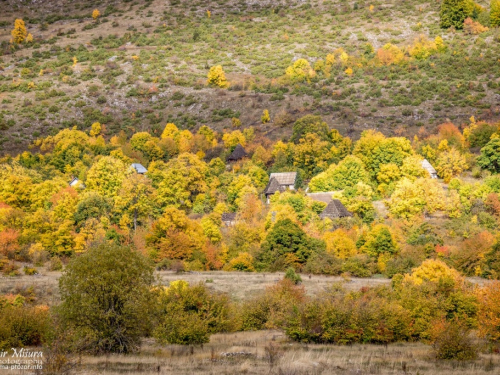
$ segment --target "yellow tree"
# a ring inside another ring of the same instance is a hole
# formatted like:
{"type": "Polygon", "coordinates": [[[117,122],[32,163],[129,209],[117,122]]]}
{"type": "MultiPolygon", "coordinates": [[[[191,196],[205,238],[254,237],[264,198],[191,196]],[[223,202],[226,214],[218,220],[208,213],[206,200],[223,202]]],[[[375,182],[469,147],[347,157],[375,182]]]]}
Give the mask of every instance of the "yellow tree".
{"type": "Polygon", "coordinates": [[[188,153],[183,153],[176,158],[169,161],[165,166],[164,170],[158,172],[160,176],[158,186],[157,202],[164,207],[170,205],[177,207],[190,208],[198,195],[207,192],[208,188],[206,179],[209,169],[207,165],[195,155],[188,153]]]}
{"type": "Polygon", "coordinates": [[[480,305],[478,316],[478,325],[481,336],[485,337],[492,341],[496,342],[500,341],[500,281],[496,281],[478,290],[478,294],[480,305]]]}
{"type": "Polygon", "coordinates": [[[208,85],[222,88],[226,88],[230,85],[229,84],[225,76],[224,70],[223,69],[221,65],[217,65],[210,68],[208,75],[207,74],[208,79],[207,81],[208,85]]]}
{"type": "Polygon", "coordinates": [[[152,187],[150,178],[140,174],[134,173],[124,181],[118,195],[114,199],[114,210],[121,215],[126,214],[132,218],[134,230],[136,230],[138,221],[145,220],[153,214],[155,195],[155,189],[152,187]]]}
{"type": "Polygon", "coordinates": [[[228,133],[224,133],[224,134],[222,138],[225,147],[228,148],[233,149],[238,143],[245,147],[246,143],[246,138],[242,132],[238,130],[228,133]]]}
{"type": "Polygon", "coordinates": [[[286,76],[293,82],[302,82],[311,78],[315,76],[315,72],[311,67],[309,62],[305,59],[298,59],[290,66],[286,70],[286,76]]]}
{"type": "Polygon", "coordinates": [[[105,156],[98,160],[89,170],[87,174],[86,185],[88,189],[96,191],[104,196],[113,197],[118,193],[127,174],[127,168],[123,162],[110,156],[105,156]]]}
{"type": "Polygon", "coordinates": [[[445,183],[449,183],[453,177],[460,175],[464,170],[468,168],[465,157],[455,148],[453,147],[447,151],[441,152],[438,157],[436,169],[439,176],[443,179],[445,183]]]}
{"type": "Polygon", "coordinates": [[[349,236],[347,232],[343,229],[340,228],[332,232],[327,232],[323,235],[323,239],[326,244],[326,250],[330,253],[341,259],[345,259],[350,257],[356,255],[356,247],[355,243],[349,236]]]}
{"type": "Polygon", "coordinates": [[[98,19],[100,15],[100,11],[98,9],[94,9],[92,13],[92,17],[95,21],[96,20],[98,19]]]}
{"type": "Polygon", "coordinates": [[[262,116],[261,117],[261,122],[264,124],[269,122],[270,120],[270,115],[268,110],[266,108],[263,112],[262,116]]]}
{"type": "Polygon", "coordinates": [[[25,25],[24,21],[21,19],[16,19],[15,21],[14,28],[11,32],[13,42],[18,44],[23,43],[26,39],[28,34],[25,25]]]}
{"type": "Polygon", "coordinates": [[[150,250],[153,258],[158,261],[166,258],[171,259],[189,260],[193,254],[193,252],[202,251],[203,246],[206,241],[206,238],[203,233],[203,229],[199,223],[188,218],[184,212],[173,207],[167,207],[162,217],[157,220],[153,225],[150,233],[146,238],[146,243],[150,250]]]}
{"type": "Polygon", "coordinates": [[[459,273],[454,269],[449,267],[442,260],[427,259],[418,267],[412,270],[411,274],[406,274],[403,281],[419,285],[427,281],[433,282],[437,283],[442,280],[448,280],[455,284],[461,281],[462,279],[459,273]]]}

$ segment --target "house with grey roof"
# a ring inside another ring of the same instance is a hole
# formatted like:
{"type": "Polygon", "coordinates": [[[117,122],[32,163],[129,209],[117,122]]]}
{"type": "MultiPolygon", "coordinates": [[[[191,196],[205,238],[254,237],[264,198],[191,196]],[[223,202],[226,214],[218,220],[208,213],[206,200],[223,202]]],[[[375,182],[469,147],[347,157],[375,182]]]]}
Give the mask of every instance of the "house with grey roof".
{"type": "Polygon", "coordinates": [[[422,162],[422,168],[424,168],[429,174],[432,179],[437,179],[438,177],[437,172],[433,166],[431,165],[427,159],[424,159],[422,162]]]}
{"type": "Polygon", "coordinates": [[[141,174],[145,174],[147,173],[147,169],[141,164],[137,163],[134,163],[130,166],[137,172],[135,173],[141,174]]]}
{"type": "Polygon", "coordinates": [[[327,218],[332,219],[347,217],[351,217],[353,216],[338,199],[332,199],[321,213],[319,218],[323,219],[327,218]]]}
{"type": "Polygon", "coordinates": [[[283,186],[287,189],[291,190],[295,190],[295,185],[297,177],[297,172],[281,172],[279,173],[271,173],[270,175],[270,179],[275,178],[281,186],[283,186]]]}
{"type": "Polygon", "coordinates": [[[286,190],[295,190],[295,185],[297,176],[297,172],[283,172],[281,173],[271,173],[269,182],[264,191],[264,195],[266,196],[266,200],[269,205],[270,202],[270,197],[277,192],[282,192],[286,190]]]}

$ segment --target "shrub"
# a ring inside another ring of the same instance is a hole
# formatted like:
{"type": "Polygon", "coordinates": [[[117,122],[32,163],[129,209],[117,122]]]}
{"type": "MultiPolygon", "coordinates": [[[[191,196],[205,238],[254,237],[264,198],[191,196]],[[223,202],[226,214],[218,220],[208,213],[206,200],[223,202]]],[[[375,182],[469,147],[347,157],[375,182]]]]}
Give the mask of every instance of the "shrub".
{"type": "Polygon", "coordinates": [[[155,328],[153,334],[160,342],[165,343],[188,345],[208,343],[210,334],[230,330],[231,324],[229,313],[229,300],[227,296],[210,293],[202,283],[191,287],[185,281],[179,280],[170,283],[170,286],[160,293],[159,302],[159,323],[155,328]]]}
{"type": "Polygon", "coordinates": [[[433,332],[432,345],[436,359],[444,359],[448,360],[452,359],[459,360],[472,360],[477,358],[477,350],[470,337],[470,330],[458,321],[439,321],[438,323],[434,324],[432,328],[433,332]]]}
{"type": "Polygon", "coordinates": [[[478,22],[474,21],[469,17],[465,19],[463,28],[465,33],[470,35],[474,35],[482,33],[488,31],[488,27],[486,27],[482,25],[478,22]]]}
{"type": "Polygon", "coordinates": [[[288,268],[285,274],[284,278],[290,280],[293,284],[297,285],[301,283],[302,281],[301,276],[297,274],[293,268],[288,268]]]}
{"type": "Polygon", "coordinates": [[[347,293],[341,289],[334,289],[316,299],[293,310],[286,323],[285,330],[287,336],[296,341],[309,342],[317,342],[341,344],[364,343],[379,343],[386,344],[390,342],[408,340],[411,336],[411,317],[408,311],[396,302],[392,302],[378,295],[389,294],[390,290],[369,290],[347,293]]]}
{"type": "Polygon", "coordinates": [[[286,70],[286,76],[293,82],[299,82],[308,81],[316,75],[310,64],[306,59],[298,59],[290,66],[286,70]]]}
{"type": "Polygon", "coordinates": [[[253,265],[254,260],[252,256],[248,253],[246,252],[241,252],[237,257],[232,259],[224,268],[227,271],[235,271],[254,272],[255,270],[254,266],[253,265]]]}
{"type": "Polygon", "coordinates": [[[62,270],[63,266],[63,264],[60,258],[56,256],[55,256],[51,258],[48,266],[48,270],[51,271],[58,271],[62,270]]]}
{"type": "Polygon", "coordinates": [[[386,65],[388,66],[393,64],[397,64],[401,63],[404,59],[404,54],[402,50],[398,47],[389,43],[380,48],[377,52],[377,58],[382,65],[386,65]]]}
{"type": "Polygon", "coordinates": [[[32,346],[40,345],[48,339],[51,331],[49,309],[45,306],[40,306],[6,305],[2,306],[2,299],[0,296],[0,349],[9,349],[13,347],[32,346]]]}
{"type": "Polygon", "coordinates": [[[258,297],[247,301],[243,304],[239,310],[240,329],[245,330],[252,330],[271,329],[284,327],[290,313],[299,306],[304,303],[306,298],[305,289],[301,286],[296,285],[291,281],[287,279],[282,279],[275,285],[266,288],[264,295],[258,297]]]}
{"type": "Polygon", "coordinates": [[[29,267],[25,266],[23,270],[25,275],[36,275],[38,273],[36,268],[29,267]]]}
{"type": "Polygon", "coordinates": [[[342,272],[347,272],[351,275],[355,277],[369,277],[372,275],[371,268],[369,265],[370,260],[368,256],[364,255],[357,255],[357,256],[347,259],[342,266],[341,269],[342,272]]]}

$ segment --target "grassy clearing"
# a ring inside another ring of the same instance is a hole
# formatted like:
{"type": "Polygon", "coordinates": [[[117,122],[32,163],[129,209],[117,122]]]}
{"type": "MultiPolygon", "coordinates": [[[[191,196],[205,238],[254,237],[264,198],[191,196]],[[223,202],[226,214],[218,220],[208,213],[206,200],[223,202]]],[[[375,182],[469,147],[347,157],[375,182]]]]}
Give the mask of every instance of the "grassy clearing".
{"type": "Polygon", "coordinates": [[[374,374],[387,375],[391,374],[452,375],[472,375],[495,374],[500,367],[500,358],[496,355],[481,355],[479,359],[470,362],[438,361],[433,360],[430,355],[431,347],[418,343],[393,344],[388,346],[368,345],[337,346],[329,345],[308,345],[289,342],[280,331],[258,331],[212,335],[210,343],[200,347],[191,347],[172,345],[160,347],[146,340],[143,345],[139,354],[126,356],[114,355],[98,357],[81,357],[81,368],[75,373],[82,375],[100,374],[107,375],[130,374],[174,374],[178,375],[239,374],[314,375],[339,374],[374,374]]]}

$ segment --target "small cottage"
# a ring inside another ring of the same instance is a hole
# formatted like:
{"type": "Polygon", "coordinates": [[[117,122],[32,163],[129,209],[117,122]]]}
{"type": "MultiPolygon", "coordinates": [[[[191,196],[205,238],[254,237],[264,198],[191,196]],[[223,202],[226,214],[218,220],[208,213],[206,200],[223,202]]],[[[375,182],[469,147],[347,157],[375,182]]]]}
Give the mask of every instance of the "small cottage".
{"type": "Polygon", "coordinates": [[[320,216],[321,219],[329,218],[332,219],[347,217],[351,217],[353,216],[338,199],[332,199],[321,213],[320,216]]]}
{"type": "Polygon", "coordinates": [[[424,168],[429,174],[432,179],[437,179],[438,177],[437,172],[427,159],[424,159],[422,162],[422,168],[424,168]]]}
{"type": "Polygon", "coordinates": [[[77,178],[75,177],[69,182],[69,186],[75,188],[85,189],[86,186],[77,178]]]}
{"type": "Polygon", "coordinates": [[[237,144],[237,145],[233,151],[229,156],[227,159],[228,162],[235,162],[247,157],[248,157],[248,155],[245,150],[241,144],[237,144]]]}
{"type": "Polygon", "coordinates": [[[135,173],[141,174],[145,174],[147,173],[147,169],[141,164],[137,163],[134,163],[130,166],[137,172],[135,173]]]}
{"type": "Polygon", "coordinates": [[[270,197],[277,192],[282,192],[286,190],[295,190],[295,184],[296,180],[297,172],[285,172],[281,173],[271,173],[269,182],[264,191],[264,195],[266,196],[267,205],[270,203],[270,197]]]}
{"type": "Polygon", "coordinates": [[[275,178],[279,184],[281,186],[287,189],[291,190],[295,190],[295,185],[297,176],[297,172],[282,172],[280,173],[271,173],[270,175],[270,179],[275,178]]]}
{"type": "Polygon", "coordinates": [[[225,212],[224,214],[223,212],[221,219],[225,226],[234,226],[236,223],[236,218],[237,214],[235,213],[225,212]]]}

